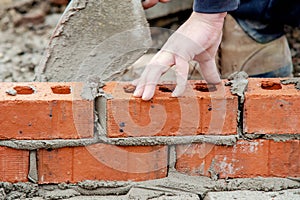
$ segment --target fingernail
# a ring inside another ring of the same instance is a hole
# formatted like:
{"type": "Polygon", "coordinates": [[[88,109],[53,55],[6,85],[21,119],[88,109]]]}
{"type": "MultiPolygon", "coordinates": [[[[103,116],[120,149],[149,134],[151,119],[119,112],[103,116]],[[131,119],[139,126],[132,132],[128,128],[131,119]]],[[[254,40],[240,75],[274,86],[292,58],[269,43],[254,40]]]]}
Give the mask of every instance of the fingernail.
{"type": "Polygon", "coordinates": [[[150,99],[146,96],[144,94],[142,97],[142,100],[147,101],[150,99]]]}
{"type": "Polygon", "coordinates": [[[139,94],[135,91],[133,94],[133,96],[137,97],[138,95],[139,94]]]}
{"type": "Polygon", "coordinates": [[[173,94],[172,92],[171,97],[177,97],[178,95],[174,93],[173,94]]]}

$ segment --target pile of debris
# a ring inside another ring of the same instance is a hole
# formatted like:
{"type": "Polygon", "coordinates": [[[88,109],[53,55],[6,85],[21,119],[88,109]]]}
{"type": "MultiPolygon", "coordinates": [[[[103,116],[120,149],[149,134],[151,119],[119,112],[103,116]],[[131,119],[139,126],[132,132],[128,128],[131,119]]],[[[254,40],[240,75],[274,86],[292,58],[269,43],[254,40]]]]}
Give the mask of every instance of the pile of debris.
{"type": "Polygon", "coordinates": [[[2,0],[0,3],[0,29],[1,33],[0,42],[0,81],[14,81],[18,82],[25,81],[31,81],[34,76],[34,68],[38,65],[49,40],[49,38],[67,3],[67,0],[49,0],[45,1],[41,0],[2,0]]]}

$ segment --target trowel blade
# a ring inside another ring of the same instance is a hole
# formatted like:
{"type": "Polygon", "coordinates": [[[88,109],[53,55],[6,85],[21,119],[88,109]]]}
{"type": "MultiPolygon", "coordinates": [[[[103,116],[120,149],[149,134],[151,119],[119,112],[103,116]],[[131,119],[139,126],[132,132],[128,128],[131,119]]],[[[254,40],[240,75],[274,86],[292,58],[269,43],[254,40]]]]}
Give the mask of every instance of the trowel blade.
{"type": "Polygon", "coordinates": [[[75,81],[84,82],[88,82],[91,76],[93,80],[98,79],[102,81],[112,80],[140,57],[147,49],[151,47],[151,39],[149,27],[140,1],[133,0],[125,1],[97,0],[72,0],[67,7],[50,39],[49,45],[41,62],[36,71],[36,81],[63,82],[70,82],[75,81]]]}

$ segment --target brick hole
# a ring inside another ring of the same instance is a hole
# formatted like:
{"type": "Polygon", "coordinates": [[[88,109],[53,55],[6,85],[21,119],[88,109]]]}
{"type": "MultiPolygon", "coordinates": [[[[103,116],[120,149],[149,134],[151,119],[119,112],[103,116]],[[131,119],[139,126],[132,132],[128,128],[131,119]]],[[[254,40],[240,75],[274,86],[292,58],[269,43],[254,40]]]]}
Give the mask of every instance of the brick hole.
{"type": "Polygon", "coordinates": [[[271,81],[262,81],[261,84],[261,88],[267,90],[278,90],[282,89],[282,87],[280,83],[271,81]]]}
{"type": "Polygon", "coordinates": [[[216,86],[211,84],[201,83],[195,83],[195,85],[194,89],[198,91],[205,92],[213,92],[217,90],[216,86]]]}
{"type": "Polygon", "coordinates": [[[159,91],[163,92],[170,93],[174,91],[176,86],[174,85],[176,84],[167,84],[161,85],[162,84],[158,85],[159,89],[159,91]]]}
{"type": "Polygon", "coordinates": [[[34,92],[33,88],[28,86],[15,86],[13,89],[18,93],[16,94],[24,95],[33,94],[34,92]]]}
{"type": "Polygon", "coordinates": [[[70,94],[71,92],[71,87],[69,86],[52,86],[51,89],[54,94],[70,94]]]}
{"type": "Polygon", "coordinates": [[[133,93],[135,90],[136,88],[137,87],[131,84],[127,84],[129,85],[125,85],[123,88],[125,93],[133,93]]]}

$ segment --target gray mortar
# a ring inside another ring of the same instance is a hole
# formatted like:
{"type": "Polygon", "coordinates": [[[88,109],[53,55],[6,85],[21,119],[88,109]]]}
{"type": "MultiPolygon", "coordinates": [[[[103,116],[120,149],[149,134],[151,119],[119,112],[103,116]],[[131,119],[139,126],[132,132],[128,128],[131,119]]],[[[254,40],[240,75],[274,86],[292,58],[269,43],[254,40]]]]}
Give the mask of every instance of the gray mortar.
{"type": "Polygon", "coordinates": [[[16,191],[12,191],[12,192],[7,195],[6,194],[5,200],[15,200],[19,199],[17,200],[21,199],[25,199],[26,198],[26,194],[25,194],[21,192],[16,191]]]}
{"type": "Polygon", "coordinates": [[[6,194],[4,190],[4,188],[0,188],[0,200],[5,200],[6,194]]]}
{"type": "Polygon", "coordinates": [[[4,146],[16,149],[28,150],[45,149],[53,149],[67,147],[86,146],[94,144],[99,143],[99,140],[95,138],[90,138],[92,139],[71,139],[67,140],[63,139],[51,140],[0,140],[0,146],[4,146]]]}
{"type": "Polygon", "coordinates": [[[236,95],[240,97],[241,99],[241,103],[245,102],[244,101],[244,92],[246,91],[248,84],[248,79],[247,81],[248,75],[246,72],[242,71],[240,72],[235,72],[228,77],[229,82],[226,83],[227,86],[231,86],[231,88],[230,90],[233,95],[236,95]]]}
{"type": "Polygon", "coordinates": [[[31,182],[36,183],[38,182],[38,177],[37,160],[37,151],[35,150],[31,151],[30,150],[29,167],[28,178],[31,182]]]}
{"type": "Polygon", "coordinates": [[[105,84],[104,83],[102,80],[100,80],[98,76],[92,77],[94,76],[90,76],[86,81],[82,90],[81,97],[85,99],[92,100],[99,96],[103,96],[106,97],[106,95],[101,91],[103,91],[102,88],[105,84]]]}
{"type": "Polygon", "coordinates": [[[20,183],[13,184],[13,190],[16,191],[20,192],[21,193],[25,193],[27,197],[33,197],[38,190],[38,185],[31,183],[26,183],[18,182],[20,183]]]}
{"type": "Polygon", "coordinates": [[[171,145],[170,144],[169,148],[168,152],[169,150],[168,166],[168,170],[171,171],[176,171],[175,165],[177,160],[176,150],[176,146],[175,145],[171,145]]]}
{"type": "Polygon", "coordinates": [[[126,138],[112,138],[106,139],[109,144],[124,146],[141,146],[168,145],[177,145],[182,144],[201,143],[209,143],[217,145],[221,145],[232,146],[236,143],[237,139],[237,135],[222,136],[218,136],[212,135],[214,136],[200,135],[196,135],[194,136],[169,136],[171,137],[163,136],[144,137],[126,138]]]}
{"type": "Polygon", "coordinates": [[[3,188],[5,193],[8,193],[12,191],[13,189],[13,184],[8,182],[0,182],[0,188],[3,188]]]}
{"type": "Polygon", "coordinates": [[[112,194],[116,195],[127,194],[133,194],[129,191],[133,188],[139,188],[153,191],[157,191],[160,193],[170,193],[173,195],[181,193],[182,194],[194,194],[199,195],[203,198],[209,191],[228,191],[245,190],[268,191],[279,191],[289,189],[295,189],[300,188],[300,184],[299,179],[293,180],[286,178],[251,178],[229,179],[228,180],[222,179],[215,181],[207,177],[195,176],[189,176],[174,172],[169,172],[168,177],[161,179],[138,182],[118,182],[96,181],[86,181],[76,184],[64,184],[63,186],[53,185],[41,185],[39,188],[37,184],[27,183],[18,183],[14,184],[8,183],[0,183],[0,188],[4,188],[0,191],[5,191],[7,196],[19,196],[34,197],[38,196],[50,199],[57,199],[74,195],[76,196],[81,195],[98,195],[100,196],[112,194]]]}
{"type": "Polygon", "coordinates": [[[87,196],[96,195],[119,195],[126,194],[130,190],[133,185],[133,183],[132,182],[112,181],[97,181],[87,180],[76,184],[65,184],[64,188],[72,189],[76,191],[82,195],[89,195],[87,196]]]}
{"type": "Polygon", "coordinates": [[[238,97],[238,103],[237,120],[237,124],[238,124],[237,128],[237,132],[239,136],[243,138],[244,137],[243,132],[244,134],[243,125],[243,114],[245,95],[245,91],[247,90],[248,82],[248,75],[246,72],[242,71],[240,72],[235,72],[228,77],[229,82],[228,82],[224,85],[229,86],[231,86],[230,90],[233,95],[237,95],[238,97]]]}
{"type": "Polygon", "coordinates": [[[5,200],[19,199],[23,199],[26,197],[33,197],[38,195],[38,193],[39,189],[37,184],[29,183],[15,183],[15,184],[4,182],[0,182],[0,200],[3,195],[5,200]]]}
{"type": "Polygon", "coordinates": [[[101,96],[95,99],[95,109],[98,115],[98,126],[96,126],[98,131],[99,135],[104,136],[106,135],[107,131],[106,125],[107,123],[107,113],[106,108],[107,110],[107,104],[106,104],[108,99],[104,96],[101,96]]]}
{"type": "Polygon", "coordinates": [[[78,186],[82,188],[82,189],[91,190],[97,189],[100,188],[115,188],[131,186],[132,184],[132,182],[112,181],[101,181],[103,182],[97,181],[88,180],[78,183],[78,186]]]}
{"type": "MultiPolygon", "coordinates": [[[[197,135],[193,136],[169,136],[171,137],[163,136],[142,137],[122,138],[108,138],[104,136],[99,136],[94,138],[88,139],[67,139],[45,140],[0,140],[0,146],[10,147],[11,148],[25,150],[50,149],[54,149],[66,147],[70,147],[87,146],[100,143],[115,145],[120,146],[145,146],[168,145],[178,145],[182,144],[203,143],[208,143],[217,145],[232,146],[236,144],[238,137],[237,135],[220,136],[210,135],[197,135]]],[[[265,135],[245,134],[246,138],[251,139],[256,139],[260,138],[272,140],[276,141],[299,140],[300,136],[299,134],[289,135],[265,135]]]]}
{"type": "Polygon", "coordinates": [[[212,161],[208,170],[209,174],[210,172],[210,177],[211,179],[216,181],[217,179],[218,181],[219,177],[218,172],[215,171],[215,159],[212,159],[212,161]]]}
{"type": "Polygon", "coordinates": [[[146,137],[130,138],[108,138],[104,136],[95,137],[90,139],[66,139],[44,140],[0,140],[0,146],[10,147],[10,148],[26,150],[49,149],[54,149],[66,147],[88,146],[90,145],[99,143],[110,144],[120,146],[144,146],[167,145],[189,144],[194,143],[209,143],[219,145],[233,146],[237,140],[237,136],[233,135],[227,136],[215,136],[197,135],[195,136],[173,136],[169,137],[161,136],[146,137]]]}
{"type": "Polygon", "coordinates": [[[97,188],[93,190],[89,190],[81,188],[82,187],[78,187],[77,186],[76,191],[83,195],[89,195],[87,196],[96,195],[102,196],[109,195],[123,195],[128,193],[132,186],[129,185],[129,186],[120,187],[116,188],[97,188]]]}
{"type": "Polygon", "coordinates": [[[300,140],[300,134],[275,134],[269,135],[261,134],[257,134],[253,133],[255,134],[244,134],[245,138],[253,140],[254,139],[263,139],[272,140],[276,142],[282,142],[292,140],[300,140]]]}
{"type": "Polygon", "coordinates": [[[52,191],[45,191],[41,196],[44,198],[42,199],[51,200],[64,199],[68,199],[72,197],[78,196],[81,194],[75,190],[71,189],[59,190],[61,189],[56,189],[52,191]]]}
{"type": "Polygon", "coordinates": [[[294,84],[296,89],[299,90],[300,90],[300,78],[291,78],[289,79],[281,80],[281,83],[285,85],[292,84],[294,84]]]}

